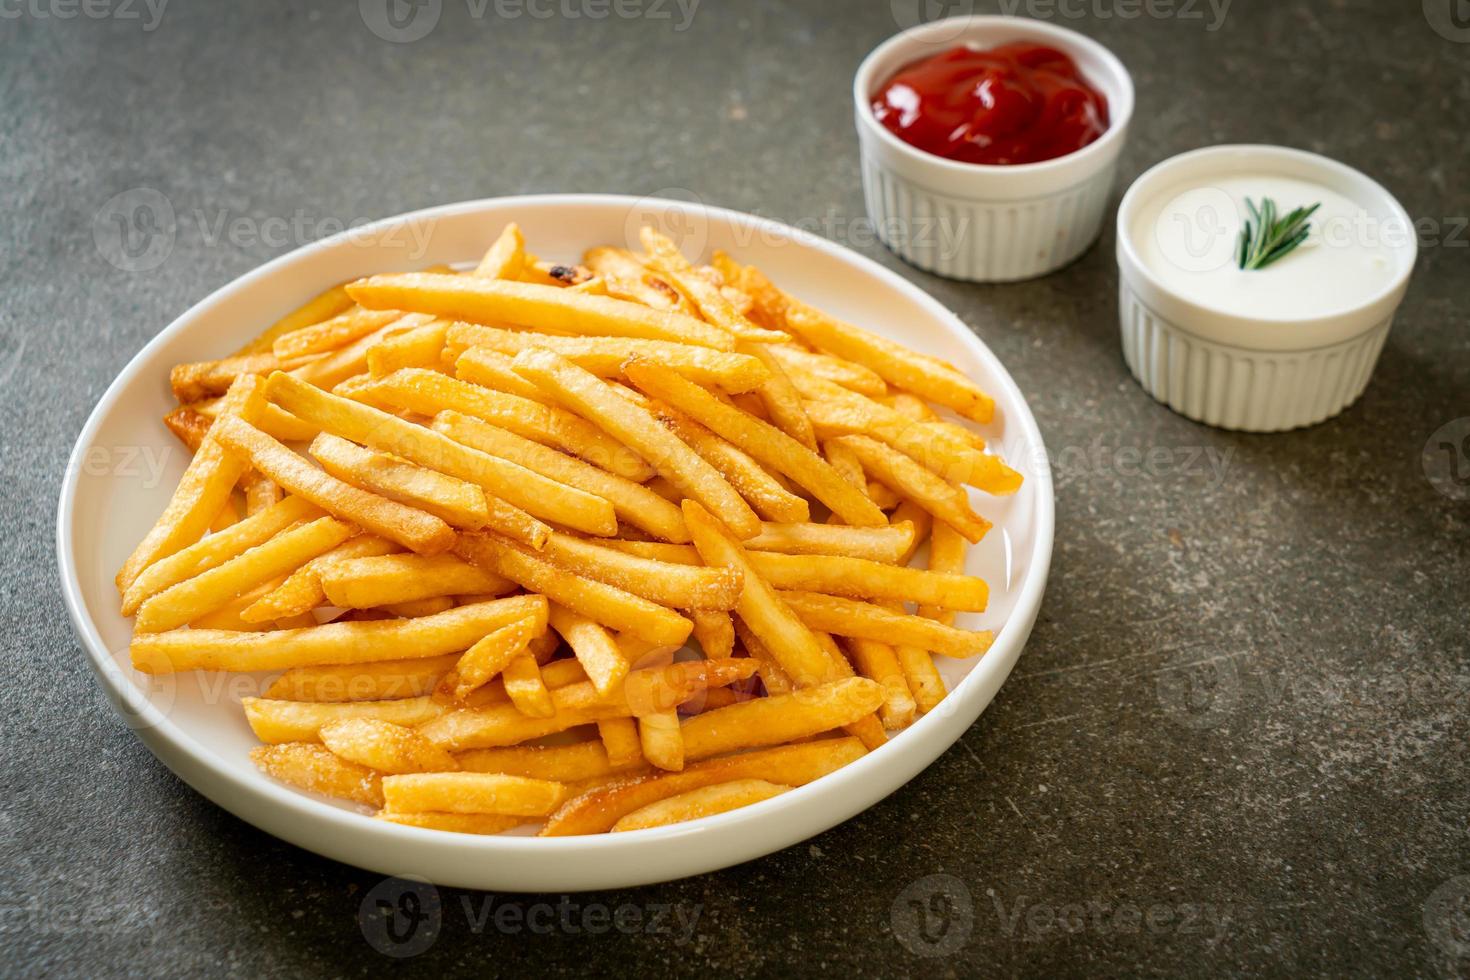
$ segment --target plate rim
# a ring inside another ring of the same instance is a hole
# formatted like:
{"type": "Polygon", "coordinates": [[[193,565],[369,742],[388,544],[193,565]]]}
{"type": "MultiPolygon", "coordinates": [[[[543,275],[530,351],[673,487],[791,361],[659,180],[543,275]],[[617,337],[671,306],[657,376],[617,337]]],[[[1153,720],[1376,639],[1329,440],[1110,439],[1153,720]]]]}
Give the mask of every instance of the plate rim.
{"type": "MultiPolygon", "coordinates": [[[[465,857],[467,878],[474,877],[469,865],[486,857],[533,854],[550,858],[632,856],[657,842],[690,837],[728,846],[741,837],[732,833],[744,826],[764,824],[782,810],[818,795],[836,798],[878,771],[900,767],[935,748],[894,787],[848,813],[843,805],[830,808],[836,819],[821,815],[817,830],[807,831],[797,819],[795,835],[773,846],[761,844],[725,861],[717,846],[696,868],[677,874],[631,872],[614,878],[630,886],[706,873],[780,850],[843,822],[894,793],[951,747],[993,700],[994,691],[943,744],[933,748],[934,731],[954,715],[967,713],[985,679],[1001,671],[995,690],[1003,686],[1034,625],[1048,579],[1054,544],[1055,497],[1049,457],[1030,405],[1006,366],[964,320],[918,285],[847,246],[770,218],[707,204],[647,196],[593,193],[547,193],[480,198],[405,212],[304,245],[264,263],[209,292],[164,327],[129,360],[99,398],[77,436],[65,468],[57,509],[57,567],[68,615],[92,669],[115,711],[136,707],[142,718],[130,726],[152,753],[196,792],[261,830],[318,853],[326,852],[270,829],[201,788],[155,747],[154,736],[252,802],[280,807],[303,820],[338,824],[346,834],[377,837],[387,849],[403,843],[446,846],[465,857]],[[1018,425],[1033,448],[1029,478],[1037,482],[1033,557],[1008,618],[997,631],[992,647],[937,708],[872,752],[820,779],[775,798],[686,824],[614,834],[550,837],[457,835],[389,823],[359,812],[343,809],[256,773],[253,779],[218,763],[210,751],[145,697],[129,703],[132,688],[86,610],[73,553],[72,523],[83,455],[116,403],[133,384],[154,351],[188,329],[204,312],[289,266],[352,238],[381,233],[396,226],[490,209],[578,204],[677,211],[771,232],[804,249],[813,249],[845,262],[924,307],[990,364],[1019,412],[1009,410],[1006,423],[1018,425]]],[[[358,861],[327,854],[335,860],[364,868],[358,861]]],[[[583,888],[613,887],[600,880],[583,888]]]]}

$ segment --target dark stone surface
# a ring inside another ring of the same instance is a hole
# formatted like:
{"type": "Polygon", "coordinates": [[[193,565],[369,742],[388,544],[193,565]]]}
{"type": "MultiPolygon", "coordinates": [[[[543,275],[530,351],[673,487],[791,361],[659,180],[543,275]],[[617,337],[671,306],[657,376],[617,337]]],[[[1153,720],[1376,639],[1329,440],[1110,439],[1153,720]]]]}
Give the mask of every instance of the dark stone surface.
{"type": "MultiPolygon", "coordinates": [[[[1213,32],[1212,17],[1121,17],[1138,5],[1110,0],[1020,6],[1104,40],[1134,72],[1140,103],[1122,179],[1179,150],[1218,141],[1283,142],[1331,154],[1384,181],[1430,233],[1414,281],[1368,393],[1342,417],[1304,432],[1254,437],[1200,428],[1154,403],[1131,381],[1118,353],[1112,233],[1070,269],[1035,283],[991,288],[940,281],[905,267],[866,239],[848,96],[851,71],[913,2],[700,3],[686,31],[675,4],[641,5],[670,19],[536,17],[561,5],[445,2],[438,27],[417,43],[388,44],[367,30],[356,3],[169,3],[156,27],[142,2],[79,9],[61,0],[28,0],[0,18],[0,375],[3,442],[0,819],[0,970],[8,974],[361,975],[393,966],[363,938],[358,907],[381,879],[278,843],[204,801],[168,773],[108,710],[65,619],[52,555],[55,500],[66,455],[97,395],[149,337],[201,296],[331,226],[454,200],[533,191],[690,191],[709,202],[811,225],[900,271],[962,314],[1000,355],[1029,397],[1058,464],[1058,535],[1051,588],[1027,655],[992,707],[952,751],[885,803],[804,845],[723,873],[624,893],[587,895],[547,934],[473,927],[485,896],[445,890],[438,941],[408,964],[427,973],[543,975],[587,972],[899,974],[1462,974],[1470,970],[1467,736],[1470,680],[1468,503],[1432,486],[1420,462],[1432,432],[1470,414],[1467,123],[1470,47],[1437,33],[1418,1],[1235,2],[1213,32]],[[112,196],[141,186],[163,193],[181,222],[171,255],[154,270],[130,273],[105,262],[94,241],[94,216],[112,196]],[[581,912],[595,903],[698,916],[692,932],[586,935],[581,912]],[[268,242],[217,231],[216,221],[245,218],[247,230],[299,215],[305,229],[268,242]]],[[[524,912],[561,896],[492,896],[524,912]]],[[[1423,6],[1447,24],[1449,0],[1423,6]]]]}

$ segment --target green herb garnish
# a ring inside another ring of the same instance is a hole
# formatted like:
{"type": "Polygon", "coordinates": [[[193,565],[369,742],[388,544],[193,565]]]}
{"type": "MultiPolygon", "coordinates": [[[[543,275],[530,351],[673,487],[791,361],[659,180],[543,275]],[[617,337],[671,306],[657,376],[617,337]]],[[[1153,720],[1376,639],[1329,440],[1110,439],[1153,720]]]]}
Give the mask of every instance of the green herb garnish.
{"type": "Polygon", "coordinates": [[[1291,251],[1307,238],[1310,229],[1309,218],[1320,206],[1320,202],[1307,208],[1298,207],[1282,218],[1277,219],[1277,207],[1271,198],[1263,198],[1259,208],[1247,197],[1244,203],[1251,216],[1242,230],[1238,252],[1238,266],[1243,270],[1257,270],[1266,267],[1291,251]]]}

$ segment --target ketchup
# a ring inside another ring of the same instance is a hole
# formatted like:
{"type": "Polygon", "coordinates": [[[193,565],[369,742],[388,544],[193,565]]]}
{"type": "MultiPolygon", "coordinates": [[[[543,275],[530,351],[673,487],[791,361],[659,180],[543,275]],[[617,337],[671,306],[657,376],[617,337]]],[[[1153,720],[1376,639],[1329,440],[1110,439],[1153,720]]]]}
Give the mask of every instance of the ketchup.
{"type": "Polygon", "coordinates": [[[961,162],[990,165],[1026,164],[1053,159],[1076,151],[1097,140],[1107,129],[1109,118],[1106,98],[1087,83],[1070,57],[1052,47],[1018,41],[982,51],[962,46],[905,66],[887,82],[871,103],[876,119],[903,141],[934,155],[961,162]]]}

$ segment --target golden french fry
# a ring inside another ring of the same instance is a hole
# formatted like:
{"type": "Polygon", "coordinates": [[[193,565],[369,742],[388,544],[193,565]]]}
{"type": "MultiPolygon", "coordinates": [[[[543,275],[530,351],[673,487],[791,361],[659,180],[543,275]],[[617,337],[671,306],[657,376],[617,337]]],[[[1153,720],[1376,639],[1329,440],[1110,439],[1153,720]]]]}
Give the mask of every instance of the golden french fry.
{"type": "MultiPolygon", "coordinates": [[[[485,706],[452,711],[424,725],[421,730],[425,736],[451,750],[498,748],[517,745],[611,717],[626,715],[626,706],[602,705],[571,709],[557,709],[551,717],[531,717],[512,704],[492,703],[485,706]]],[[[488,685],[476,694],[493,689],[488,685]]]]}
{"type": "Polygon", "coordinates": [[[611,829],[613,833],[666,826],[727,812],[780,795],[791,790],[791,786],[776,784],[757,779],[742,779],[703,787],[656,802],[633,812],[617,821],[611,829]]]}
{"type": "Polygon", "coordinates": [[[327,320],[346,311],[354,305],[345,288],[345,284],[339,284],[324,291],[273,324],[254,339],[235,352],[235,356],[271,351],[277,338],[327,320]]]}
{"type": "MultiPolygon", "coordinates": [[[[269,398],[301,417],[315,420],[323,429],[343,437],[476,484],[486,490],[491,513],[489,526],[509,532],[505,525],[527,534],[523,521],[501,519],[503,506],[594,534],[615,534],[616,520],[612,506],[604,500],[546,478],[513,463],[465,447],[439,433],[361,403],[324,392],[279,373],[267,380],[269,398]]],[[[431,372],[412,372],[417,375],[458,383],[431,372]]],[[[539,542],[545,538],[537,531],[529,534],[539,542]]],[[[374,383],[374,387],[386,384],[387,380],[374,383]]],[[[397,372],[392,378],[411,372],[397,372]]]]}
{"type": "Polygon", "coordinates": [[[942,479],[905,454],[866,436],[846,436],[836,441],[852,450],[860,459],[865,469],[881,482],[928,510],[934,517],[951,525],[972,542],[978,542],[991,527],[990,523],[973,512],[967,494],[963,489],[942,479]]]}
{"type": "Polygon", "coordinates": [[[239,377],[250,375],[265,375],[277,370],[297,367],[311,360],[300,358],[284,360],[268,352],[210,361],[178,364],[170,371],[170,386],[177,400],[182,404],[197,402],[226,392],[239,377]]]}
{"type": "Polygon", "coordinates": [[[735,635],[731,615],[724,610],[694,609],[688,611],[693,624],[693,635],[707,658],[728,658],[733,650],[735,635]]]}
{"type": "MultiPolygon", "coordinates": [[[[298,442],[309,441],[319,433],[319,428],[296,418],[277,406],[266,401],[252,424],[281,442],[298,442]]],[[[221,412],[224,399],[215,399],[208,401],[195,403],[191,408],[212,422],[221,412]]]]}
{"type": "Polygon", "coordinates": [[[603,246],[590,249],[584,254],[584,262],[605,281],[611,294],[660,310],[671,310],[691,314],[697,313],[693,304],[669,283],[655,275],[630,252],[624,249],[603,246]]]}
{"type": "Polygon", "coordinates": [[[693,501],[685,501],[684,508],[686,522],[700,555],[708,566],[735,569],[742,575],[742,590],[734,610],[766,646],[787,675],[800,687],[820,683],[833,677],[831,660],[818,644],[811,632],[783,601],[753,566],[749,555],[737,540],[703,508],[693,501]]]}
{"type": "Polygon", "coordinates": [[[228,416],[219,419],[211,431],[223,446],[289,491],[310,501],[329,513],[422,554],[441,553],[454,542],[454,530],[438,517],[351,485],[313,467],[295,453],[238,417],[228,416]]]}
{"type": "Polygon", "coordinates": [[[366,701],[421,697],[429,694],[442,676],[455,667],[459,654],[447,654],[435,657],[367,663],[294,668],[280,675],[264,693],[266,699],[320,702],[366,701]]]}
{"type": "Polygon", "coordinates": [[[454,440],[482,452],[512,461],[550,478],[593,494],[610,502],[619,518],[657,537],[676,542],[687,541],[688,537],[679,508],[645,486],[563,454],[515,434],[453,411],[444,411],[435,416],[432,428],[454,440]]]}
{"type": "Polygon", "coordinates": [[[576,783],[608,777],[637,767],[615,766],[610,762],[601,738],[572,744],[540,747],[518,746],[505,748],[468,750],[457,755],[460,767],[466,771],[498,773],[570,783],[576,783]]]}
{"type": "Polygon", "coordinates": [[[641,240],[648,253],[650,265],[691,299],[705,319],[741,340],[785,342],[791,339],[782,333],[759,328],[737,312],[715,283],[701,275],[668,238],[650,227],[644,226],[640,231],[641,240]]]}
{"type": "Polygon", "coordinates": [[[307,561],[341,544],[357,532],[355,527],[329,517],[322,517],[282,533],[233,557],[217,566],[153,595],[138,607],[135,628],[140,632],[160,632],[195,621],[251,589],[294,571],[307,561]]]}
{"type": "Polygon", "coordinates": [[[865,366],[896,387],[913,392],[932,402],[943,405],[976,422],[987,423],[993,419],[994,401],[955,368],[937,359],[911,351],[902,345],[840,321],[793,299],[784,319],[785,325],[809,344],[817,349],[865,366]]]}
{"type": "Polygon", "coordinates": [[[967,575],[914,569],[865,559],[827,555],[794,555],[771,552],[749,553],[749,561],[762,577],[776,589],[797,589],[860,598],[872,598],[925,603],[955,610],[984,611],[988,598],[988,588],[983,580],[967,575]]]}
{"type": "Polygon", "coordinates": [[[281,781],[311,792],[374,806],[382,806],[383,798],[379,774],[365,767],[341,759],[320,744],[311,743],[303,744],[261,745],[251,751],[251,759],[262,772],[281,781]]]}
{"type": "Polygon", "coordinates": [[[737,535],[748,537],[759,531],[759,518],[718,471],[662,425],[646,410],[620,395],[606,383],[553,352],[533,348],[518,354],[514,363],[521,374],[553,394],[565,406],[598,425],[621,442],[629,446],[686,495],[701,501],[730,525],[737,535]]]}
{"type": "Polygon", "coordinates": [[[465,650],[490,631],[531,614],[546,600],[539,596],[517,596],[456,608],[420,619],[337,623],[266,633],[246,633],[193,629],[135,636],[130,647],[134,669],[153,674],[198,669],[236,671],[276,670],[302,666],[359,663],[438,655],[465,650]]]}
{"type": "Polygon", "coordinates": [[[471,275],[487,279],[516,279],[525,265],[525,246],[524,237],[519,227],[514,221],[506,225],[496,240],[487,251],[471,275]]]}
{"type": "Polygon", "coordinates": [[[884,699],[883,687],[873,681],[859,677],[851,677],[787,694],[755,699],[699,714],[684,722],[683,733],[686,760],[698,760],[736,750],[776,745],[808,737],[856,722],[878,710],[884,699]]]}
{"type": "Polygon", "coordinates": [[[615,693],[630,669],[631,665],[612,635],[603,627],[589,618],[553,602],[550,607],[550,625],[567,643],[599,695],[607,697],[615,693]]]}
{"type": "Polygon", "coordinates": [[[507,330],[479,325],[459,323],[450,330],[450,342],[467,347],[464,357],[484,348],[502,355],[513,356],[526,349],[537,348],[552,350],[593,374],[605,378],[620,377],[622,363],[632,357],[644,357],[664,365],[697,383],[719,387],[732,394],[758,388],[770,380],[771,371],[754,352],[733,353],[701,346],[635,338],[611,337],[563,336],[507,330]]]}
{"type": "Polygon", "coordinates": [[[430,598],[470,594],[497,596],[513,591],[514,583],[449,554],[426,556],[399,554],[336,560],[323,567],[318,574],[324,593],[332,605],[344,608],[364,609],[430,598]]]}
{"type": "MultiPolygon", "coordinates": [[[[965,566],[968,544],[963,535],[942,520],[934,523],[930,539],[928,567],[931,572],[950,574],[963,574],[965,566]]],[[[919,615],[950,625],[953,625],[955,607],[937,603],[926,603],[921,599],[909,597],[911,601],[920,601],[919,615]]]]}
{"type": "Polygon", "coordinates": [[[771,377],[755,390],[765,408],[767,416],[776,427],[809,449],[815,451],[817,444],[813,426],[803,406],[802,400],[781,362],[771,351],[779,345],[750,343],[740,345],[737,350],[750,354],[766,365],[771,377]]]}
{"type": "Polygon", "coordinates": [[[441,365],[440,357],[446,343],[449,321],[436,320],[427,324],[381,340],[366,350],[368,373],[372,379],[382,378],[402,368],[433,368],[441,365]]]}
{"type": "Polygon", "coordinates": [[[313,520],[323,515],[322,511],[310,502],[298,497],[290,497],[233,525],[226,531],[210,535],[156,562],[139,575],[123,596],[121,610],[124,616],[131,616],[143,601],[181,582],[217,567],[272,538],[298,522],[313,520]]]}
{"type": "Polygon", "coordinates": [[[371,276],[348,285],[347,290],[354,300],[370,309],[404,309],[475,322],[509,324],[535,329],[566,333],[634,337],[692,343],[724,350],[733,349],[734,339],[723,330],[679,313],[656,310],[607,296],[597,296],[539,284],[448,275],[408,274],[371,276]]]}
{"type": "Polygon", "coordinates": [[[304,383],[329,390],[355,376],[366,376],[368,369],[368,353],[372,348],[393,337],[431,323],[435,320],[429,315],[413,313],[400,316],[387,324],[335,351],[315,358],[289,369],[289,374],[304,383]]]}
{"type": "Polygon", "coordinates": [[[320,741],[319,732],[326,725],[348,719],[372,719],[408,726],[417,726],[444,714],[447,708],[430,697],[397,699],[382,701],[314,702],[279,700],[248,697],[241,700],[247,720],[258,739],[269,744],[320,741]]]}
{"type": "Polygon", "coordinates": [[[946,695],[946,688],[942,677],[939,673],[931,655],[927,650],[913,646],[897,645],[893,649],[902,668],[909,688],[920,713],[927,713],[935,708],[946,695]]]}
{"type": "Polygon", "coordinates": [[[411,728],[376,718],[360,717],[337,720],[321,727],[318,735],[324,745],[337,756],[381,773],[394,774],[458,770],[458,764],[452,755],[411,728]]]}
{"type": "Polygon", "coordinates": [[[891,729],[907,727],[914,719],[917,708],[902,668],[893,647],[875,641],[858,638],[849,640],[847,646],[858,673],[881,684],[884,689],[884,701],[878,712],[885,727],[891,729]]]}
{"type": "Polygon", "coordinates": [[[619,767],[630,767],[644,761],[637,724],[630,718],[616,718],[597,721],[597,728],[611,765],[619,767]]]}
{"type": "Polygon", "coordinates": [[[807,351],[793,345],[775,344],[768,347],[770,354],[783,365],[794,381],[799,374],[805,374],[832,382],[850,390],[873,397],[884,396],[888,391],[886,382],[874,372],[860,364],[828,355],[807,351]]]}
{"type": "Polygon", "coordinates": [[[375,818],[400,825],[454,833],[485,835],[499,834],[532,821],[523,817],[492,814],[469,814],[436,812],[400,813],[385,810],[377,813],[375,818]]]}
{"type": "Polygon", "coordinates": [[[750,552],[775,552],[787,555],[813,555],[840,556],[890,564],[898,563],[907,550],[915,544],[916,530],[912,522],[896,522],[887,526],[858,528],[842,525],[803,523],[764,523],[760,534],[742,543],[750,552]]]}
{"type": "Polygon", "coordinates": [[[330,475],[369,491],[429,513],[454,526],[472,529],[483,528],[490,516],[484,492],[476,485],[379,453],[364,449],[335,435],[323,432],[313,442],[308,451],[330,475]]]}
{"type": "Polygon", "coordinates": [[[395,774],[383,778],[382,786],[386,809],[396,813],[424,812],[475,813],[530,817],[545,816],[557,808],[565,798],[566,788],[560,783],[499,774],[464,772],[395,774]]]}
{"type": "Polygon", "coordinates": [[[399,312],[391,310],[370,311],[354,307],[330,319],[277,338],[272,345],[273,354],[282,362],[309,355],[324,353],[338,349],[380,329],[402,316],[399,312]]]}
{"type": "MultiPolygon", "coordinates": [[[[684,769],[684,757],[680,718],[676,708],[642,717],[637,720],[638,737],[641,749],[641,756],[657,768],[668,771],[678,771],[684,769]]],[[[603,726],[611,723],[605,722],[598,727],[601,732],[603,726]]]]}
{"type": "Polygon", "coordinates": [[[506,577],[528,589],[612,628],[631,632],[654,643],[678,645],[683,643],[692,629],[691,622],[669,609],[596,580],[570,572],[514,542],[483,532],[469,532],[460,536],[455,553],[474,563],[506,577]]]}
{"type": "Polygon", "coordinates": [[[684,564],[672,564],[640,557],[561,533],[553,533],[542,553],[545,558],[567,570],[599,581],[662,605],[688,609],[732,609],[741,592],[741,577],[738,569],[695,567],[684,564]]]}
{"type": "MultiPolygon", "coordinates": [[[[500,353],[488,347],[468,347],[457,342],[458,331],[474,328],[471,324],[455,323],[448,334],[443,356],[452,366],[454,375],[460,380],[543,404],[550,404],[550,398],[533,384],[516,373],[512,356],[500,353]]],[[[608,438],[593,427],[604,439],[608,438]]]]}
{"type": "MultiPolygon", "coordinates": [[[[149,566],[200,539],[229,497],[248,465],[219,442],[214,425],[188,466],[163,514],[129,557],[114,580],[123,594],[149,566]]],[[[249,421],[257,417],[265,400],[262,381],[253,375],[238,379],[223,400],[222,413],[249,421]]]]}
{"type": "Polygon", "coordinates": [[[843,479],[827,462],[806,447],[775,427],[754,418],[673,373],[649,362],[635,359],[626,364],[625,373],[644,392],[689,415],[767,466],[788,476],[815,496],[852,526],[882,526],[888,519],[865,495],[843,479]]]}
{"type": "Polygon", "coordinates": [[[803,786],[861,757],[866,751],[855,737],[819,740],[737,755],[686,767],[685,771],[617,780],[570,799],[549,818],[541,836],[569,836],[608,832],[623,816],[659,801],[706,786],[744,778],[758,778],[782,785],[803,786]]]}
{"type": "Polygon", "coordinates": [[[294,572],[279,586],[242,611],[242,618],[248,622],[263,622],[302,615],[323,604],[327,598],[321,586],[320,573],[332,562],[345,559],[391,554],[399,551],[399,545],[370,534],[363,534],[351,539],[328,552],[308,562],[294,572]]]}
{"type": "MultiPolygon", "coordinates": [[[[513,662],[524,656],[527,646],[533,638],[547,629],[547,618],[543,608],[534,616],[528,617],[494,631],[471,647],[456,663],[454,697],[460,700],[467,698],[473,691],[507,669],[513,662]]],[[[508,677],[505,681],[506,692],[514,701],[518,690],[524,692],[526,688],[512,688],[518,677],[508,677]]],[[[536,670],[536,683],[545,689],[536,670]]],[[[526,673],[526,667],[518,665],[517,670],[526,673]]],[[[534,659],[527,658],[532,667],[536,667],[534,659]]],[[[549,696],[545,707],[549,708],[549,696]]],[[[531,694],[533,700],[539,696],[531,694]]]]}
{"type": "Polygon", "coordinates": [[[992,632],[962,630],[926,619],[888,610],[881,606],[856,600],[810,592],[783,591],[778,594],[808,627],[844,636],[869,639],[899,647],[915,646],[950,657],[963,658],[984,654],[993,640],[992,632]]]}

